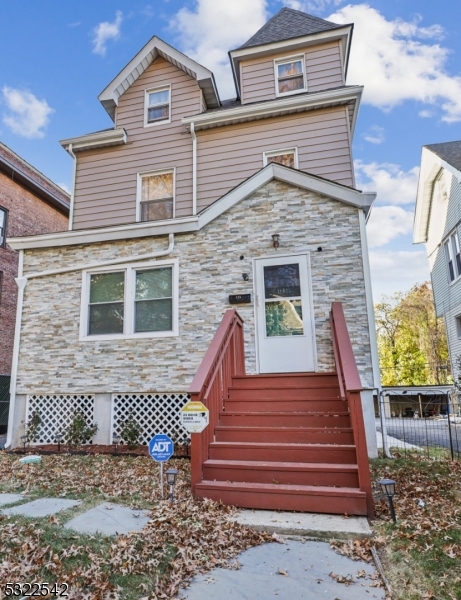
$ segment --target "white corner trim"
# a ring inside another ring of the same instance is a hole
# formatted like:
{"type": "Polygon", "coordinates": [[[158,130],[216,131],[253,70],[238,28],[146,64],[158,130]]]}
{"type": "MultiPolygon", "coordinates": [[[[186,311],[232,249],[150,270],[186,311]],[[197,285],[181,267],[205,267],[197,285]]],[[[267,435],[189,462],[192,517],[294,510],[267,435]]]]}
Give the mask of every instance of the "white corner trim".
{"type": "Polygon", "coordinates": [[[182,124],[189,128],[191,123],[194,122],[195,130],[239,122],[243,120],[249,120],[274,116],[282,113],[297,112],[342,104],[346,104],[351,101],[356,101],[357,106],[360,100],[363,89],[362,85],[318,92],[299,94],[254,104],[247,104],[232,108],[193,115],[182,119],[182,124]]]}
{"type": "Polygon", "coordinates": [[[82,270],[81,304],[79,336],[79,342],[93,342],[126,339],[177,337],[179,334],[179,259],[173,259],[144,263],[136,262],[136,257],[132,257],[117,266],[108,266],[82,270]],[[136,271],[151,268],[161,268],[164,267],[172,267],[172,285],[173,289],[172,302],[172,330],[151,332],[141,332],[137,333],[134,331],[135,281],[136,271]],[[115,272],[124,271],[124,333],[118,334],[88,335],[88,329],[90,278],[92,274],[115,272]]]}
{"type": "Polygon", "coordinates": [[[197,213],[197,137],[195,133],[195,127],[194,122],[191,122],[190,127],[190,131],[192,138],[192,206],[193,204],[192,213],[195,216],[197,213]]]}
{"type": "Polygon", "coordinates": [[[73,226],[73,218],[75,199],[76,176],[77,170],[77,158],[73,151],[73,147],[72,143],[68,146],[67,150],[69,154],[73,160],[72,181],[71,198],[69,212],[69,217],[68,230],[72,230],[73,226]]]}
{"type": "Polygon", "coordinates": [[[73,151],[80,151],[88,149],[123,144],[127,144],[127,134],[124,128],[120,128],[116,129],[112,129],[107,131],[92,133],[85,135],[62,140],[59,142],[62,147],[68,151],[69,151],[69,145],[73,151]]]}
{"type": "Polygon", "coordinates": [[[263,152],[263,168],[269,164],[267,159],[271,157],[276,156],[287,154],[294,154],[294,168],[299,169],[298,162],[298,147],[294,146],[296,147],[285,148],[267,151],[263,152]]]}

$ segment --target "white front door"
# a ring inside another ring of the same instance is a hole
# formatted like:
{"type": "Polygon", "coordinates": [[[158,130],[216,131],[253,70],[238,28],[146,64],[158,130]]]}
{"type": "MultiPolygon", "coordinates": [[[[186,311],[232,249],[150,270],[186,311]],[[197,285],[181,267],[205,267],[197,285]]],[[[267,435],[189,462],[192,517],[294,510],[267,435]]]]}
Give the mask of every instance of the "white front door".
{"type": "Polygon", "coordinates": [[[255,260],[256,312],[257,341],[260,373],[306,372],[314,370],[314,341],[309,289],[310,280],[307,254],[255,260]]]}

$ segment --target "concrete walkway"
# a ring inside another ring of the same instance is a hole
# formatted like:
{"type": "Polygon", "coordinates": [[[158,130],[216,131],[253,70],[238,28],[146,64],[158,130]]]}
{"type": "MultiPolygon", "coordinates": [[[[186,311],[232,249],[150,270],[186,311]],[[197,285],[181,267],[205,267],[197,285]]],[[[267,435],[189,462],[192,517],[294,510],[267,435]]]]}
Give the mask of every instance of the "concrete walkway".
{"type": "Polygon", "coordinates": [[[135,510],[115,504],[109,503],[104,503],[83,513],[72,519],[65,524],[65,528],[72,529],[81,533],[93,534],[98,533],[109,536],[114,535],[127,534],[133,531],[140,531],[149,522],[148,511],[140,510],[135,510]]]}
{"type": "Polygon", "coordinates": [[[372,581],[369,576],[375,572],[374,566],[339,555],[327,543],[307,541],[303,543],[299,541],[288,540],[285,544],[273,543],[251,548],[237,557],[241,566],[239,570],[215,569],[207,574],[195,577],[189,588],[181,592],[180,597],[189,600],[267,600],[274,597],[284,600],[364,600],[375,599],[382,600],[385,596],[385,590],[381,588],[371,587],[372,581]],[[351,584],[340,583],[336,580],[341,577],[348,581],[353,580],[351,584]],[[357,576],[365,574],[366,578],[357,576]]]}

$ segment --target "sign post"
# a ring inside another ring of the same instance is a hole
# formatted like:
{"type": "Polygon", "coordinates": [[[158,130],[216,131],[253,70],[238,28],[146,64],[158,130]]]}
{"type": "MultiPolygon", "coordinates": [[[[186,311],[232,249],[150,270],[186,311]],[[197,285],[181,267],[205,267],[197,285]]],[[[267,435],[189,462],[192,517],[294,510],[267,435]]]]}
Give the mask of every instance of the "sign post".
{"type": "Polygon", "coordinates": [[[163,463],[170,459],[174,452],[174,444],[167,434],[158,434],[153,437],[149,443],[149,454],[156,462],[160,462],[160,479],[161,497],[164,498],[163,479],[163,463]]]}
{"type": "Polygon", "coordinates": [[[209,425],[209,410],[201,401],[189,401],[181,410],[181,422],[183,427],[190,433],[200,433],[209,425]]]}

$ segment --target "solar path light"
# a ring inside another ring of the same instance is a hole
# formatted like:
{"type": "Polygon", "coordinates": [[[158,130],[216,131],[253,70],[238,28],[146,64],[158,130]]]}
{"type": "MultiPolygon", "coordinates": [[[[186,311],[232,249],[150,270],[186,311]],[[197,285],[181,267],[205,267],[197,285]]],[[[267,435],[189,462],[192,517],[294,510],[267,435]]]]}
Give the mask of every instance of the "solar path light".
{"type": "Polygon", "coordinates": [[[395,524],[396,522],[396,518],[394,506],[393,501],[393,496],[395,495],[395,491],[396,481],[389,479],[383,479],[378,481],[378,483],[381,487],[382,492],[386,495],[388,501],[392,519],[395,524]]]}
{"type": "Polygon", "coordinates": [[[113,443],[115,446],[115,455],[119,454],[118,453],[118,447],[121,441],[121,436],[118,434],[114,434],[113,437],[113,443]]]}
{"type": "Polygon", "coordinates": [[[24,454],[26,451],[26,445],[28,441],[28,437],[27,434],[25,434],[20,437],[22,444],[23,442],[24,450],[24,454]]]}
{"type": "Polygon", "coordinates": [[[56,434],[55,432],[54,440],[58,445],[58,454],[60,451],[60,447],[63,440],[63,435],[61,432],[57,432],[56,434]]]}
{"type": "Polygon", "coordinates": [[[170,487],[170,497],[169,495],[170,502],[173,502],[174,498],[174,488],[176,481],[178,473],[178,469],[168,469],[166,472],[166,476],[167,482],[170,487]]]}

